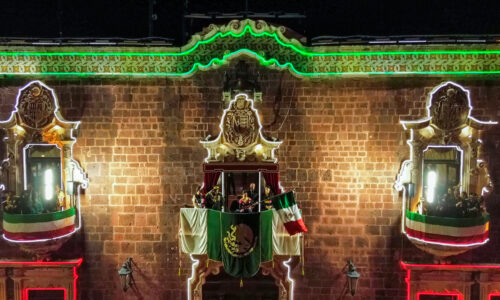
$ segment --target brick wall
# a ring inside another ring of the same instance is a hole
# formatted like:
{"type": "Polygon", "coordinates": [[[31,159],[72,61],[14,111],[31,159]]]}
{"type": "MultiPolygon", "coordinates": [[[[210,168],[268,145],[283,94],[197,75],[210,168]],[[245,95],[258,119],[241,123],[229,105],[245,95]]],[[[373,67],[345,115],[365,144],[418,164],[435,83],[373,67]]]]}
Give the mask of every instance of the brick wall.
{"type": "MultiPolygon", "coordinates": [[[[67,119],[82,121],[79,137],[74,149],[74,155],[88,173],[91,182],[82,199],[84,229],[58,253],[59,258],[83,254],[84,262],[80,270],[79,291],[81,299],[181,299],[186,297],[186,280],[190,275],[189,257],[181,256],[182,272],[178,277],[179,259],[177,230],[179,208],[188,203],[196,186],[202,182],[202,162],[207,153],[198,142],[209,134],[216,136],[222,110],[221,91],[223,70],[198,73],[190,79],[68,79],[40,78],[57,92],[63,114],[67,119]],[[120,291],[117,270],[128,256],[134,258],[138,294],[120,291]]],[[[409,154],[405,136],[398,120],[425,117],[425,98],[432,87],[449,78],[336,78],[318,81],[297,79],[285,72],[273,71],[256,66],[263,75],[263,102],[256,105],[260,112],[266,134],[284,140],[277,154],[280,163],[281,183],[286,188],[295,187],[309,231],[305,240],[305,277],[301,276],[299,267],[294,271],[296,299],[332,299],[340,296],[346,277],[341,271],[347,258],[352,258],[361,274],[358,292],[354,299],[403,299],[405,295],[404,275],[397,264],[401,258],[424,261],[430,259],[399,236],[401,200],[392,186],[401,163],[409,154]]],[[[475,117],[500,120],[500,81],[489,78],[472,79],[454,78],[471,91],[475,117]]],[[[499,244],[500,212],[499,195],[494,193],[487,201],[492,214],[491,229],[492,241],[486,246],[456,258],[463,261],[493,261],[499,244]]],[[[500,185],[500,128],[496,127],[484,136],[484,149],[498,193],[500,185]]],[[[12,110],[17,90],[28,82],[29,78],[15,79],[0,80],[0,119],[6,119],[12,110]]],[[[19,253],[1,241],[0,257],[12,257],[19,253]]]]}

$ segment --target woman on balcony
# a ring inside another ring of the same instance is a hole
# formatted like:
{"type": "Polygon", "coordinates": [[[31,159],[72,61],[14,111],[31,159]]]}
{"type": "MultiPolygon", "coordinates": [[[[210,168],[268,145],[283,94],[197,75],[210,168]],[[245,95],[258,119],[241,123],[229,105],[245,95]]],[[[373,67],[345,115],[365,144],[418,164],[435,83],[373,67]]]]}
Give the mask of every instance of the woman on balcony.
{"type": "Polygon", "coordinates": [[[254,204],[252,200],[253,199],[249,197],[247,192],[243,192],[241,199],[239,201],[239,212],[244,213],[249,213],[253,211],[254,204]]]}

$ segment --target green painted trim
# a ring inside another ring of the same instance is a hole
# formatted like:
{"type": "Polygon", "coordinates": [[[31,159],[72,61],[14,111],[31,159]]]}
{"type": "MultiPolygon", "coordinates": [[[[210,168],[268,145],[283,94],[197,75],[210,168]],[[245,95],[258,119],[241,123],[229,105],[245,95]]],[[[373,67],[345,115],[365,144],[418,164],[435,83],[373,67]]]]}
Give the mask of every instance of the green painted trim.
{"type": "MultiPolygon", "coordinates": [[[[420,50],[426,46],[415,46],[416,51],[400,51],[401,47],[406,49],[412,46],[394,46],[395,51],[325,51],[325,47],[306,48],[295,39],[289,39],[283,35],[284,29],[268,25],[261,21],[245,20],[231,22],[224,26],[211,26],[208,33],[193,36],[191,40],[186,46],[179,48],[159,48],[164,52],[127,52],[126,49],[137,49],[130,47],[117,52],[115,47],[108,52],[98,52],[88,51],[88,47],[30,47],[31,51],[19,51],[20,47],[3,47],[14,51],[0,51],[0,75],[11,76],[30,75],[83,76],[152,76],[187,77],[198,71],[222,66],[232,59],[241,55],[250,56],[266,67],[289,70],[293,74],[300,77],[391,75],[491,75],[500,74],[500,50],[495,44],[487,50],[477,49],[485,45],[474,45],[476,49],[464,50],[470,46],[458,45],[459,50],[441,50],[429,45],[430,50],[420,50]],[[60,51],[61,48],[78,51],[60,51]]],[[[380,46],[366,46],[379,50],[380,46]]],[[[151,51],[157,51],[158,48],[150,47],[151,51]]],[[[327,47],[339,49],[344,47],[327,47]]]]}
{"type": "Polygon", "coordinates": [[[45,222],[49,222],[64,219],[75,215],[75,208],[73,207],[63,211],[50,213],[34,214],[12,214],[3,212],[3,221],[10,223],[30,223],[45,222]]]}
{"type": "Polygon", "coordinates": [[[474,218],[451,218],[431,216],[422,215],[417,213],[412,212],[408,210],[406,212],[406,218],[410,220],[427,224],[455,227],[470,227],[482,225],[486,224],[489,220],[489,214],[486,214],[480,217],[474,218]]]}

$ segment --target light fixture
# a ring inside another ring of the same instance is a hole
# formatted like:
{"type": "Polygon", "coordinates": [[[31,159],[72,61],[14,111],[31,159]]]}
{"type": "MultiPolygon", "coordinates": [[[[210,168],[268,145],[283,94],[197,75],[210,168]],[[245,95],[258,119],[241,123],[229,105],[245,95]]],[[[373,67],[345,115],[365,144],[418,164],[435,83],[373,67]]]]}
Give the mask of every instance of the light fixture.
{"type": "Polygon", "coordinates": [[[54,195],[54,191],[53,182],[54,181],[52,169],[49,168],[44,171],[44,180],[45,200],[49,201],[50,200],[52,199],[54,195]]]}
{"type": "Polygon", "coordinates": [[[347,270],[346,272],[348,289],[352,296],[354,296],[356,292],[357,286],[357,282],[360,276],[360,275],[356,270],[355,266],[351,260],[350,259],[347,263],[347,270]]]}
{"type": "Polygon", "coordinates": [[[435,194],[435,190],[437,181],[437,175],[435,171],[429,171],[427,175],[427,186],[426,199],[428,203],[433,203],[435,194]]]}
{"type": "Polygon", "coordinates": [[[132,258],[129,257],[122,265],[121,269],[118,272],[119,275],[122,288],[125,292],[131,287],[133,283],[132,268],[132,258]]]}

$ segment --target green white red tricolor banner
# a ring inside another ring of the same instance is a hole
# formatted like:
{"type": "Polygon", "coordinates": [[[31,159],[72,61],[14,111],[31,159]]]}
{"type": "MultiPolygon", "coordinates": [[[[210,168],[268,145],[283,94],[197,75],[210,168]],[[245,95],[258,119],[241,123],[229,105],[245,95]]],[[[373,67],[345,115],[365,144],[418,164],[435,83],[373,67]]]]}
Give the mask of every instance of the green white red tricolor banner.
{"type": "Polygon", "coordinates": [[[75,208],[71,208],[67,210],[58,212],[37,214],[11,214],[4,212],[3,215],[3,228],[5,237],[12,240],[26,241],[35,240],[56,238],[74,231],[75,229],[75,208]]]}
{"type": "Polygon", "coordinates": [[[406,210],[406,219],[405,230],[408,237],[420,239],[425,242],[449,244],[452,245],[466,245],[486,242],[488,238],[489,228],[489,213],[482,216],[473,218],[451,218],[423,215],[406,210]]]}
{"type": "Polygon", "coordinates": [[[294,191],[290,191],[285,193],[278,195],[272,198],[272,202],[273,206],[276,210],[280,217],[288,233],[291,235],[302,232],[306,232],[308,231],[305,225],[301,216],[301,213],[295,201],[294,191]]]}

